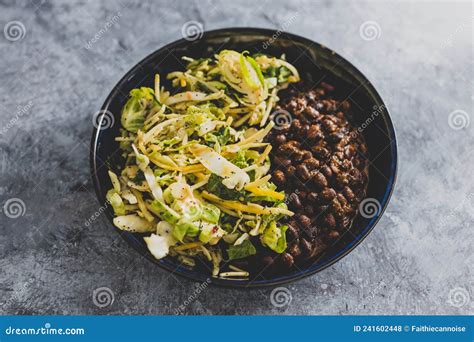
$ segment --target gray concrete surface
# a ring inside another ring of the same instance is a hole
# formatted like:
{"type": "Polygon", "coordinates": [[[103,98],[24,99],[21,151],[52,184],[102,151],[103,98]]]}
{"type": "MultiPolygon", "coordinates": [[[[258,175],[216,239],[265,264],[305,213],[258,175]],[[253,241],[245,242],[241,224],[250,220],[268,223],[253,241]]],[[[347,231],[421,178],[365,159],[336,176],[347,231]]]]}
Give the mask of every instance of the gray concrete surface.
{"type": "Polygon", "coordinates": [[[139,1],[124,3],[113,1],[0,1],[0,46],[0,204],[0,313],[5,314],[172,314],[181,306],[185,314],[473,314],[473,270],[474,182],[472,175],[474,164],[473,69],[472,4],[468,2],[383,2],[301,1],[139,1]],[[183,25],[190,20],[198,21],[207,29],[236,26],[254,26],[286,30],[318,41],[334,49],[356,65],[373,82],[390,109],[398,135],[400,164],[398,183],[387,211],[372,234],[346,258],[319,274],[288,285],[291,301],[279,309],[270,302],[271,289],[243,291],[209,287],[199,292],[193,282],[171,275],[139,257],[112,229],[104,216],[100,216],[87,228],[85,223],[98,209],[89,174],[88,154],[92,117],[120,77],[143,57],[166,43],[180,38],[183,25]],[[93,291],[102,287],[110,289],[111,302],[104,296],[94,304],[93,291]]]}

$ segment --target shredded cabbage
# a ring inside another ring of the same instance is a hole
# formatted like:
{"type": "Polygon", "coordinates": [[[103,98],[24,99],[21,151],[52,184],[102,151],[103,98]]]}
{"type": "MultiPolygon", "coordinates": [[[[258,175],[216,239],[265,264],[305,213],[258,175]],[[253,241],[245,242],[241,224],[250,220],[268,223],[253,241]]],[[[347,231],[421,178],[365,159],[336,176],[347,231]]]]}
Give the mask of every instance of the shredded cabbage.
{"type": "MultiPolygon", "coordinates": [[[[256,253],[255,243],[280,253],[286,249],[285,226],[277,224],[281,218],[293,215],[282,201],[284,196],[269,179],[270,162],[268,156],[271,146],[263,140],[273,127],[273,122],[268,120],[269,114],[278,100],[278,91],[299,80],[298,71],[286,60],[264,55],[251,55],[247,52],[224,50],[212,58],[197,59],[183,58],[188,63],[185,71],[176,71],[166,75],[177,91],[171,91],[162,86],[159,75],[155,76],[154,89],[142,87],[131,91],[130,96],[122,111],[121,123],[123,128],[117,138],[126,160],[120,173],[109,172],[112,186],[106,196],[115,213],[114,224],[121,230],[152,234],[144,239],[152,255],[158,259],[171,255],[176,257],[186,265],[193,266],[195,257],[201,257],[212,262],[214,277],[219,274],[222,260],[233,260],[247,257],[256,253]]],[[[228,276],[231,272],[223,272],[228,276]]]]}

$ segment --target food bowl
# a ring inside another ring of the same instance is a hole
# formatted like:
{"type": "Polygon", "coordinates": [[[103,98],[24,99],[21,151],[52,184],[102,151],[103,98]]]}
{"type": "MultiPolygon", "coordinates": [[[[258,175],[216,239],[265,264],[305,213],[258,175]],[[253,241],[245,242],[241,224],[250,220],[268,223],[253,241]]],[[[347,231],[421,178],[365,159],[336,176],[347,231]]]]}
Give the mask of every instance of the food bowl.
{"type": "MultiPolygon", "coordinates": [[[[369,171],[369,179],[366,198],[361,204],[360,209],[348,233],[343,235],[340,239],[315,260],[304,268],[293,269],[286,273],[272,276],[258,274],[250,276],[248,280],[239,280],[212,278],[209,271],[203,263],[192,269],[180,264],[173,258],[156,259],[150,254],[141,234],[127,232],[114,228],[122,237],[142,255],[154,263],[171,272],[194,280],[223,286],[238,287],[250,287],[271,286],[288,282],[312,275],[330,266],[353,250],[372,230],[382,215],[389,201],[395,183],[397,168],[397,147],[394,129],[387,109],[374,87],[358,69],[336,53],[322,45],[305,38],[281,31],[276,38],[275,31],[255,28],[230,28],[205,32],[200,39],[191,41],[182,39],[167,45],[152,53],[127,72],[110,93],[96,118],[96,127],[93,132],[91,144],[90,160],[91,172],[96,193],[100,204],[106,208],[105,212],[111,223],[114,216],[112,208],[106,205],[106,193],[112,186],[107,172],[109,168],[116,172],[123,161],[116,138],[119,134],[121,109],[127,101],[129,92],[133,89],[142,86],[153,87],[155,73],[165,75],[172,71],[184,69],[184,65],[180,59],[183,55],[195,58],[211,56],[222,49],[231,49],[239,51],[247,50],[251,53],[262,52],[275,56],[285,55],[287,60],[299,70],[303,80],[310,80],[314,85],[324,81],[336,86],[339,97],[346,99],[354,104],[353,123],[364,137],[368,147],[369,171]]],[[[163,80],[163,86],[170,88],[170,84],[163,80]]]]}

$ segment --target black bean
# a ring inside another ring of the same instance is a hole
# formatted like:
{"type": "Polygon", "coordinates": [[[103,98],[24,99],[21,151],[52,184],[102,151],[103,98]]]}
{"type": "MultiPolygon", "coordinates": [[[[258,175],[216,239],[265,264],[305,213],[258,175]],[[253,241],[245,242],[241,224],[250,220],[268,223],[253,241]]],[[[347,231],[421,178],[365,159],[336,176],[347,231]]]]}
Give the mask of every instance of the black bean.
{"type": "Polygon", "coordinates": [[[344,152],[347,158],[352,158],[355,154],[356,150],[354,146],[353,145],[349,145],[345,147],[344,152]]]}
{"type": "Polygon", "coordinates": [[[283,155],[288,156],[289,156],[293,154],[298,151],[298,144],[295,144],[293,140],[291,140],[283,144],[278,147],[277,152],[283,155]]]}
{"type": "Polygon", "coordinates": [[[304,215],[299,215],[298,220],[302,226],[303,227],[305,228],[310,226],[311,224],[311,220],[308,216],[304,215]]]}
{"type": "Polygon", "coordinates": [[[345,100],[341,103],[341,105],[342,109],[347,112],[347,110],[348,112],[350,108],[350,104],[349,101],[345,100]]]}
{"type": "Polygon", "coordinates": [[[337,175],[338,173],[339,175],[340,171],[339,165],[336,164],[338,163],[332,162],[330,163],[330,167],[333,173],[337,175]]]}
{"type": "Polygon", "coordinates": [[[286,269],[292,268],[290,267],[293,266],[294,262],[293,256],[288,253],[285,252],[280,255],[279,264],[286,269]]]}
{"type": "Polygon", "coordinates": [[[304,161],[308,160],[312,158],[312,153],[310,151],[304,150],[302,152],[302,156],[304,161]]]}
{"type": "Polygon", "coordinates": [[[344,215],[344,211],[341,205],[337,199],[335,198],[334,198],[331,203],[330,208],[329,206],[330,211],[334,214],[336,218],[342,218],[344,215]]]}
{"type": "Polygon", "coordinates": [[[287,166],[291,165],[291,160],[283,157],[281,157],[276,156],[273,160],[276,165],[274,166],[279,167],[289,167],[287,166]]]}
{"type": "Polygon", "coordinates": [[[335,230],[331,230],[328,234],[328,237],[333,240],[336,239],[340,236],[340,233],[339,232],[335,230]]]}
{"type": "Polygon", "coordinates": [[[340,119],[335,116],[331,115],[327,116],[326,117],[327,120],[332,122],[338,126],[338,127],[344,124],[342,123],[341,123],[340,119]]]}
{"type": "Polygon", "coordinates": [[[285,174],[280,170],[276,170],[273,174],[273,180],[279,185],[284,185],[286,180],[285,174]]]}
{"type": "Polygon", "coordinates": [[[320,140],[324,137],[323,133],[322,133],[319,125],[314,124],[310,126],[307,133],[307,138],[311,140],[316,141],[320,140]]]}
{"type": "Polygon", "coordinates": [[[262,266],[262,268],[267,268],[271,267],[274,262],[274,259],[270,256],[267,255],[260,258],[260,262],[262,266]]]}
{"type": "Polygon", "coordinates": [[[337,130],[338,128],[338,127],[333,121],[326,119],[322,122],[322,123],[325,130],[329,133],[331,133],[337,130]]]}
{"type": "Polygon", "coordinates": [[[298,194],[301,200],[305,200],[307,197],[307,192],[303,190],[299,190],[301,191],[298,191],[298,194]]]}
{"type": "Polygon", "coordinates": [[[292,258],[296,258],[300,256],[302,252],[298,244],[296,243],[292,245],[288,248],[288,253],[294,257],[292,258]]]}
{"type": "Polygon", "coordinates": [[[332,177],[333,173],[330,167],[326,165],[325,165],[321,167],[320,170],[323,175],[328,178],[332,177]]]}
{"type": "Polygon", "coordinates": [[[353,169],[349,171],[350,183],[353,184],[357,185],[361,184],[363,181],[362,176],[359,170],[357,169],[353,169]]]}
{"type": "Polygon", "coordinates": [[[280,145],[286,142],[287,140],[285,135],[284,134],[280,134],[275,137],[275,142],[279,145],[280,145]]]}
{"type": "Polygon", "coordinates": [[[299,134],[300,131],[302,127],[301,121],[299,119],[295,119],[291,124],[291,128],[293,133],[298,134],[299,134]]]}
{"type": "Polygon", "coordinates": [[[312,150],[316,156],[321,157],[319,158],[325,159],[329,157],[330,155],[330,154],[329,150],[324,147],[317,145],[318,146],[313,146],[312,150]]]}
{"type": "Polygon", "coordinates": [[[286,232],[287,236],[287,238],[290,242],[298,239],[299,237],[299,228],[298,230],[296,221],[290,221],[288,224],[288,228],[286,232]]]}
{"type": "Polygon", "coordinates": [[[336,197],[336,193],[334,190],[334,189],[326,187],[321,191],[320,196],[323,201],[327,203],[331,201],[336,197]]]}
{"type": "Polygon", "coordinates": [[[314,108],[315,107],[310,106],[305,109],[304,113],[308,118],[309,119],[316,119],[319,115],[320,114],[319,111],[314,108]]]}
{"type": "Polygon", "coordinates": [[[355,196],[351,188],[347,186],[343,188],[343,193],[346,199],[350,202],[352,202],[354,200],[355,196]]]}
{"type": "Polygon", "coordinates": [[[336,163],[340,163],[343,159],[344,161],[344,153],[341,151],[337,151],[337,153],[336,151],[332,157],[331,156],[331,161],[334,161],[336,163]]]}
{"type": "Polygon", "coordinates": [[[312,216],[313,215],[315,211],[313,206],[311,205],[306,205],[305,207],[304,205],[304,210],[303,210],[305,214],[305,215],[310,216],[312,216]]]}
{"type": "Polygon", "coordinates": [[[295,161],[293,162],[298,163],[302,161],[303,159],[303,152],[301,150],[297,149],[296,149],[294,153],[291,156],[292,161],[295,161]]]}
{"type": "Polygon", "coordinates": [[[314,203],[318,203],[319,199],[319,197],[317,193],[315,192],[310,192],[307,197],[310,202],[314,203]]]}
{"type": "Polygon", "coordinates": [[[314,157],[310,157],[310,158],[304,160],[303,163],[307,167],[309,171],[311,171],[318,168],[320,166],[320,162],[315,158],[314,157]]]}
{"type": "Polygon", "coordinates": [[[325,243],[324,243],[320,237],[313,242],[313,249],[312,253],[310,257],[314,257],[322,253],[327,247],[325,243]]]}
{"type": "Polygon", "coordinates": [[[336,102],[335,100],[327,99],[323,100],[322,99],[322,103],[324,107],[324,108],[328,113],[332,113],[333,112],[337,109],[336,102]]]}
{"type": "Polygon", "coordinates": [[[322,82],[320,83],[321,87],[330,92],[331,92],[335,90],[334,86],[331,85],[325,82],[322,82]]]}
{"type": "Polygon", "coordinates": [[[296,168],[292,165],[290,165],[286,170],[286,175],[291,176],[293,176],[295,173],[296,172],[296,168]]]}
{"type": "Polygon", "coordinates": [[[342,193],[338,193],[336,197],[338,201],[341,205],[344,208],[348,206],[348,204],[347,200],[342,193]]]}
{"type": "Polygon", "coordinates": [[[317,235],[318,231],[316,226],[309,226],[304,228],[303,227],[302,233],[303,231],[304,237],[305,237],[310,240],[314,239],[317,235]]]}
{"type": "Polygon", "coordinates": [[[331,133],[328,137],[328,140],[333,143],[337,143],[343,139],[344,137],[345,136],[341,133],[339,132],[333,132],[335,133],[331,133]]]}
{"type": "Polygon", "coordinates": [[[308,256],[312,254],[313,248],[312,244],[304,238],[300,240],[300,244],[299,244],[302,254],[307,257],[308,256]]]}
{"type": "Polygon", "coordinates": [[[291,193],[289,197],[290,203],[293,207],[297,208],[301,208],[302,205],[299,196],[295,193],[291,193]]]}
{"type": "Polygon", "coordinates": [[[317,188],[322,189],[323,189],[328,186],[328,183],[326,177],[320,172],[315,172],[313,175],[312,179],[317,188]]]}
{"type": "Polygon", "coordinates": [[[342,227],[349,228],[361,200],[365,197],[368,174],[367,150],[364,138],[349,122],[351,115],[349,101],[341,102],[331,98],[334,87],[324,82],[309,92],[299,92],[294,89],[285,90],[289,97],[280,102],[280,109],[286,110],[293,115],[290,129],[273,133],[269,138],[275,149],[275,153],[271,155],[273,179],[279,190],[284,190],[288,195],[288,207],[297,214],[289,221],[287,233],[288,249],[278,257],[278,267],[287,268],[300,260],[313,258],[318,255],[327,247],[325,241],[332,244],[334,240],[339,238],[342,227]]]}
{"type": "Polygon", "coordinates": [[[308,124],[304,124],[298,132],[298,134],[302,137],[306,137],[308,133],[309,128],[310,128],[308,124]]]}
{"type": "Polygon", "coordinates": [[[351,160],[346,159],[342,161],[341,165],[341,169],[347,171],[351,169],[352,165],[353,164],[349,161],[351,160]]]}
{"type": "Polygon", "coordinates": [[[307,168],[305,164],[301,164],[296,167],[296,171],[303,181],[308,181],[311,176],[311,175],[307,168]]]}
{"type": "Polygon", "coordinates": [[[336,177],[335,181],[339,188],[343,188],[345,186],[349,184],[349,179],[347,175],[342,173],[339,173],[336,177]]]}
{"type": "Polygon", "coordinates": [[[325,215],[324,219],[324,223],[326,227],[331,228],[335,228],[336,224],[336,221],[334,215],[331,213],[329,213],[325,215]]]}

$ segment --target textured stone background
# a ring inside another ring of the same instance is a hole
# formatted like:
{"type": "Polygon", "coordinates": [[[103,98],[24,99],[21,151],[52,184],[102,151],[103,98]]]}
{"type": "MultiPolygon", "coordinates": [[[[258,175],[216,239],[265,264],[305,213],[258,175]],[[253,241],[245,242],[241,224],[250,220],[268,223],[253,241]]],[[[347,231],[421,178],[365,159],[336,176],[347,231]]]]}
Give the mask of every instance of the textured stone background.
{"type": "Polygon", "coordinates": [[[362,244],[341,261],[317,275],[288,285],[293,301],[282,308],[272,307],[269,297],[271,289],[249,291],[209,288],[183,310],[188,314],[473,314],[473,293],[474,154],[473,115],[473,70],[472,3],[414,2],[250,1],[137,1],[124,4],[114,1],[0,1],[0,29],[15,20],[22,23],[26,31],[15,42],[14,32],[0,34],[0,202],[4,211],[0,214],[0,311],[5,314],[171,314],[193,294],[195,283],[169,274],[143,259],[123,242],[102,215],[88,228],[84,223],[98,208],[89,175],[89,141],[92,128],[91,119],[117,81],[138,61],[164,44],[180,38],[182,25],[191,20],[200,21],[206,29],[236,26],[279,28],[311,38],[336,50],[359,68],[373,82],[391,111],[398,136],[400,162],[398,183],[388,209],[376,228],[362,244]],[[115,301],[105,308],[98,308],[92,301],[92,290],[104,286],[113,290],[115,301]],[[24,216],[8,218],[4,203],[13,197],[23,201],[24,216]],[[364,40],[359,28],[367,21],[375,21],[379,26],[373,40],[364,40]],[[100,38],[86,48],[97,33],[100,38]]]}

